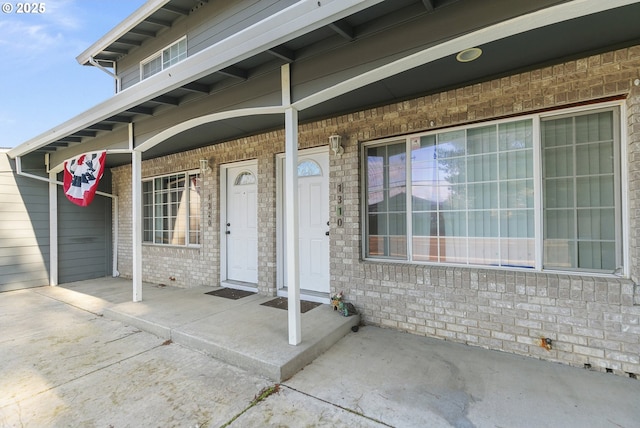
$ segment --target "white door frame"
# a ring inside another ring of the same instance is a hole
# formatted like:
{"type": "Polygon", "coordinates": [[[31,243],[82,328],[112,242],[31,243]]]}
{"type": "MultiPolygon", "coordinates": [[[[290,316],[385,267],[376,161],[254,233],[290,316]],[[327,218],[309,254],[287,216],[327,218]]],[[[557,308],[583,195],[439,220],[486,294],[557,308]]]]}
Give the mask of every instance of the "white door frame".
{"type": "MultiPolygon", "coordinates": [[[[284,178],[285,170],[284,165],[285,153],[278,153],[276,157],[276,234],[277,268],[276,276],[277,292],[277,296],[287,297],[288,293],[284,286],[285,269],[284,250],[284,216],[284,178]]],[[[328,146],[322,146],[317,148],[303,149],[298,151],[298,158],[310,155],[322,154],[330,152],[328,146]]],[[[325,297],[312,294],[306,294],[301,289],[301,295],[305,300],[318,302],[327,304],[330,303],[329,295],[325,297]]],[[[327,174],[327,182],[330,189],[330,176],[327,174]]],[[[329,174],[329,170],[325,173],[329,174]]]]}
{"type": "MultiPolygon", "coordinates": [[[[228,281],[227,256],[227,250],[226,225],[228,221],[227,214],[227,210],[228,206],[227,201],[227,176],[228,169],[246,166],[256,166],[257,171],[257,159],[248,160],[220,165],[220,180],[219,184],[220,190],[220,221],[219,225],[220,243],[220,284],[227,287],[249,291],[256,291],[257,287],[253,287],[245,285],[234,283],[228,281]]],[[[258,181],[258,192],[260,184],[258,181]]]]}

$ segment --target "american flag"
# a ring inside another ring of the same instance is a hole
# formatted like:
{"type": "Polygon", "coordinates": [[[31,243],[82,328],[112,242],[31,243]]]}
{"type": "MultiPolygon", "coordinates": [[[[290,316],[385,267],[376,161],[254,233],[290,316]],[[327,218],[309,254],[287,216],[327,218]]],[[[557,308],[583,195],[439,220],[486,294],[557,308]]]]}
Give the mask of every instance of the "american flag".
{"type": "Polygon", "coordinates": [[[106,156],[106,150],[97,152],[85,153],[65,161],[63,187],[66,197],[73,203],[80,206],[86,207],[92,202],[100,180],[102,178],[106,156]]]}

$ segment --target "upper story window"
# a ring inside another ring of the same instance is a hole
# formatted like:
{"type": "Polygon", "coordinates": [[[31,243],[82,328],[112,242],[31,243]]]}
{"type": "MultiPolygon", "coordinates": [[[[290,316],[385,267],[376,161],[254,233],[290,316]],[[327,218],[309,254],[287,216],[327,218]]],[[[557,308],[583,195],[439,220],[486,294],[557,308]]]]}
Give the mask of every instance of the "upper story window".
{"type": "Polygon", "coordinates": [[[143,181],[142,185],[143,191],[143,242],[148,243],[171,245],[201,245],[201,179],[200,174],[195,172],[179,173],[155,178],[143,181]]]}
{"type": "Polygon", "coordinates": [[[144,60],[140,63],[141,81],[183,60],[187,57],[187,41],[186,36],[144,60]]]}
{"type": "Polygon", "coordinates": [[[424,262],[511,267],[602,273],[611,273],[622,267],[622,211],[619,115],[617,107],[562,115],[539,115],[472,126],[443,132],[418,134],[380,143],[370,143],[363,146],[364,178],[364,257],[424,262]]]}

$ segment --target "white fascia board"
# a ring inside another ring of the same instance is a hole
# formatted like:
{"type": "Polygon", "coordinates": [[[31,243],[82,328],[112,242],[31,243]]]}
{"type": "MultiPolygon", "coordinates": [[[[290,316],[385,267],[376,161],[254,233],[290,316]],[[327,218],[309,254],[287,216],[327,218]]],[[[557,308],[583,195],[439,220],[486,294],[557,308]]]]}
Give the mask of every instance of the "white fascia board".
{"type": "Polygon", "coordinates": [[[257,115],[266,115],[285,114],[285,106],[272,106],[270,107],[258,107],[223,111],[194,118],[185,121],[164,130],[138,145],[135,150],[144,152],[159,144],[163,141],[182,132],[204,124],[232,118],[256,116],[257,115]]]}
{"type": "Polygon", "coordinates": [[[11,158],[23,155],[135,106],[212,73],[321,27],[379,3],[384,0],[324,0],[320,3],[316,0],[301,0],[295,4],[241,31],[150,77],[115,95],[111,98],[52,129],[12,149],[8,153],[11,158]]]}
{"type": "Polygon", "coordinates": [[[137,25],[144,21],[148,17],[170,1],[171,0],[147,0],[144,4],[106,34],[75,58],[79,64],[83,65],[89,62],[89,59],[105,49],[114,42],[126,34],[137,25]]]}
{"type": "Polygon", "coordinates": [[[538,28],[628,5],[638,3],[640,0],[609,0],[605,1],[593,0],[573,0],[510,19],[460,36],[399,59],[346,80],[310,95],[293,103],[294,107],[301,111],[357,89],[420,66],[457,53],[468,48],[485,44],[538,28]]]}

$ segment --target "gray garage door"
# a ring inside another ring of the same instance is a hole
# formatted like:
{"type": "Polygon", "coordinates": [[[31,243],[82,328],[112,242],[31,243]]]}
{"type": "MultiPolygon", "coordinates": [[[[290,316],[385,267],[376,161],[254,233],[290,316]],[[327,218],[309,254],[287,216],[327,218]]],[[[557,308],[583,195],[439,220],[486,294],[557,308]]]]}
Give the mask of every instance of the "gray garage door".
{"type": "MultiPolygon", "coordinates": [[[[59,264],[58,280],[60,284],[82,280],[104,277],[112,275],[112,199],[107,197],[96,195],[89,207],[80,207],[68,201],[64,195],[61,187],[59,186],[58,199],[59,264]]],[[[111,174],[106,170],[100,183],[99,190],[110,193],[111,189],[111,174]]]]}

